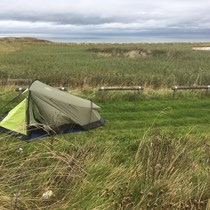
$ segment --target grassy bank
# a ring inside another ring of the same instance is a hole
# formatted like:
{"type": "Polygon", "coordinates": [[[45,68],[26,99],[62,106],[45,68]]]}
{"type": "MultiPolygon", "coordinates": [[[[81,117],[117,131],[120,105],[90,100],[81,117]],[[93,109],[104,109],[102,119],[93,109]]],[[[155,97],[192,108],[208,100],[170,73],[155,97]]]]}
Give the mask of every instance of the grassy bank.
{"type": "MultiPolygon", "coordinates": [[[[86,89],[81,92],[75,91],[74,93],[93,100],[101,107],[101,114],[107,122],[104,127],[86,132],[55,136],[53,147],[50,136],[28,144],[1,134],[0,185],[0,209],[12,209],[15,205],[20,209],[184,209],[205,209],[210,194],[209,159],[209,149],[210,127],[209,111],[210,103],[209,98],[202,94],[188,92],[184,95],[180,94],[174,100],[169,92],[154,92],[138,94],[129,91],[124,93],[118,92],[103,94],[86,89]],[[53,196],[47,199],[42,196],[48,190],[52,190],[53,196]],[[23,147],[23,153],[18,149],[23,147]]],[[[9,100],[8,95],[3,98],[5,102],[9,100]]]]}

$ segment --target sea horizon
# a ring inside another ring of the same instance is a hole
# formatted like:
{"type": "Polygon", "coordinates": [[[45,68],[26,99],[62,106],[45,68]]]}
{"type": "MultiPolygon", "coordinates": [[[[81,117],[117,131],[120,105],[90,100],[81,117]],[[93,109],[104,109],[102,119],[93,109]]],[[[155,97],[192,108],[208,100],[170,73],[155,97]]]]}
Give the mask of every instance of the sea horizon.
{"type": "Polygon", "coordinates": [[[44,40],[61,43],[94,43],[98,44],[100,43],[121,44],[125,43],[127,44],[132,43],[130,44],[141,43],[177,43],[198,42],[210,42],[210,37],[206,35],[190,35],[192,36],[186,35],[172,36],[171,34],[170,36],[164,35],[142,35],[138,36],[122,35],[123,36],[117,35],[84,35],[79,34],[79,35],[75,34],[71,35],[63,34],[40,34],[20,33],[22,34],[16,33],[0,33],[0,38],[4,38],[15,37],[20,38],[27,37],[44,40]]]}

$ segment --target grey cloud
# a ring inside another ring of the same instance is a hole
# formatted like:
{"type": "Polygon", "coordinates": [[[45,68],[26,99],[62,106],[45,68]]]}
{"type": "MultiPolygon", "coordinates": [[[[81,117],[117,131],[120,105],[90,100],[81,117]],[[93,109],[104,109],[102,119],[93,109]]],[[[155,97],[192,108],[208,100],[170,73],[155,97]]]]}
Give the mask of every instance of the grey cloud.
{"type": "Polygon", "coordinates": [[[82,14],[66,13],[57,13],[53,14],[49,13],[50,14],[38,13],[29,14],[25,13],[19,14],[21,13],[3,14],[1,12],[0,16],[0,20],[5,20],[20,21],[39,22],[52,22],[56,24],[66,25],[70,24],[71,25],[94,25],[107,23],[111,23],[114,21],[119,21],[119,18],[115,17],[102,17],[94,15],[88,16],[82,14]]]}
{"type": "Polygon", "coordinates": [[[157,27],[158,28],[162,26],[162,28],[167,27],[175,27],[184,28],[199,27],[203,25],[207,25],[210,21],[210,17],[204,15],[200,17],[196,16],[188,16],[184,17],[174,16],[167,17],[167,15],[158,15],[152,12],[143,13],[139,12],[138,14],[133,14],[129,16],[125,16],[120,14],[113,16],[110,15],[106,17],[102,15],[93,14],[91,15],[74,13],[70,12],[66,13],[44,13],[36,12],[30,13],[26,12],[22,13],[15,12],[11,13],[0,13],[0,21],[24,21],[33,23],[36,22],[48,22],[52,24],[57,25],[63,26],[68,25],[82,26],[91,25],[100,25],[105,26],[105,23],[109,28],[108,24],[115,24],[115,27],[118,28],[117,26],[122,25],[126,26],[127,24],[128,29],[132,27],[135,29],[139,29],[143,27],[146,28],[153,28],[157,27]]]}
{"type": "MultiPolygon", "coordinates": [[[[122,23],[127,24],[132,23],[136,23],[148,20],[148,19],[152,19],[157,18],[156,15],[151,12],[141,12],[129,14],[121,13],[119,12],[115,14],[98,14],[97,12],[93,12],[90,14],[86,12],[70,12],[72,11],[66,12],[60,12],[62,11],[55,12],[51,11],[43,12],[38,11],[30,12],[25,11],[23,12],[13,11],[15,12],[1,12],[0,15],[0,21],[3,20],[21,21],[38,22],[52,22],[56,24],[65,25],[96,25],[108,23],[122,23]]],[[[159,17],[159,19],[163,18],[165,17],[159,17]]]]}
{"type": "Polygon", "coordinates": [[[0,5],[0,33],[13,32],[18,31],[24,33],[30,32],[63,34],[80,34],[78,33],[101,35],[101,34],[124,35],[137,35],[137,36],[154,34],[156,36],[163,34],[172,36],[184,34],[190,34],[194,33],[196,36],[203,33],[206,34],[210,32],[210,15],[209,11],[210,5],[210,0],[204,0],[200,3],[196,0],[171,0],[170,2],[167,0],[158,0],[160,1],[149,0],[145,1],[141,0],[108,0],[104,1],[90,0],[78,0],[73,2],[68,0],[49,0],[33,0],[29,1],[23,0],[19,1],[15,0],[1,0],[0,5]]]}

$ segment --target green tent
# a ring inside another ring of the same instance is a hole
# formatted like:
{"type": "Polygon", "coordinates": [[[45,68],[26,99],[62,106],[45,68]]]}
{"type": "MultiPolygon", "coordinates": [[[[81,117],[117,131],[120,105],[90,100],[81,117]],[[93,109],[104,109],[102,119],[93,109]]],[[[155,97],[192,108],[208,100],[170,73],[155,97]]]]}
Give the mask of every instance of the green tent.
{"type": "Polygon", "coordinates": [[[100,116],[97,110],[99,107],[91,101],[75,96],[63,91],[59,90],[42,83],[36,79],[29,87],[27,91],[27,97],[20,103],[15,107],[4,117],[0,123],[0,131],[5,132],[14,136],[21,139],[29,140],[42,137],[48,135],[66,133],[78,131],[82,131],[87,130],[98,127],[104,124],[103,120],[100,116]]]}

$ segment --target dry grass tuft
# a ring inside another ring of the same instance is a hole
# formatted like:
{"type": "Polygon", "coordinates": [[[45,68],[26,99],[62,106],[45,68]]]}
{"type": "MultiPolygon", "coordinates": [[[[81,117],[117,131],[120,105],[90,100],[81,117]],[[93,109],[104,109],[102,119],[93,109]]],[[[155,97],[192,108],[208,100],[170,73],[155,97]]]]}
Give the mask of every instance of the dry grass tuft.
{"type": "Polygon", "coordinates": [[[28,153],[27,155],[18,153],[19,150],[15,150],[14,147],[9,149],[5,143],[5,147],[1,147],[1,153],[5,158],[0,159],[0,186],[1,190],[0,197],[0,207],[7,209],[15,208],[22,209],[40,209],[61,207],[64,204],[68,203],[68,199],[74,191],[74,187],[83,179],[86,172],[83,168],[83,164],[84,154],[80,151],[72,151],[75,149],[69,148],[70,152],[58,151],[53,150],[50,145],[40,145],[34,150],[28,153]],[[47,191],[52,191],[52,195],[44,198],[43,194],[47,191]]]}

